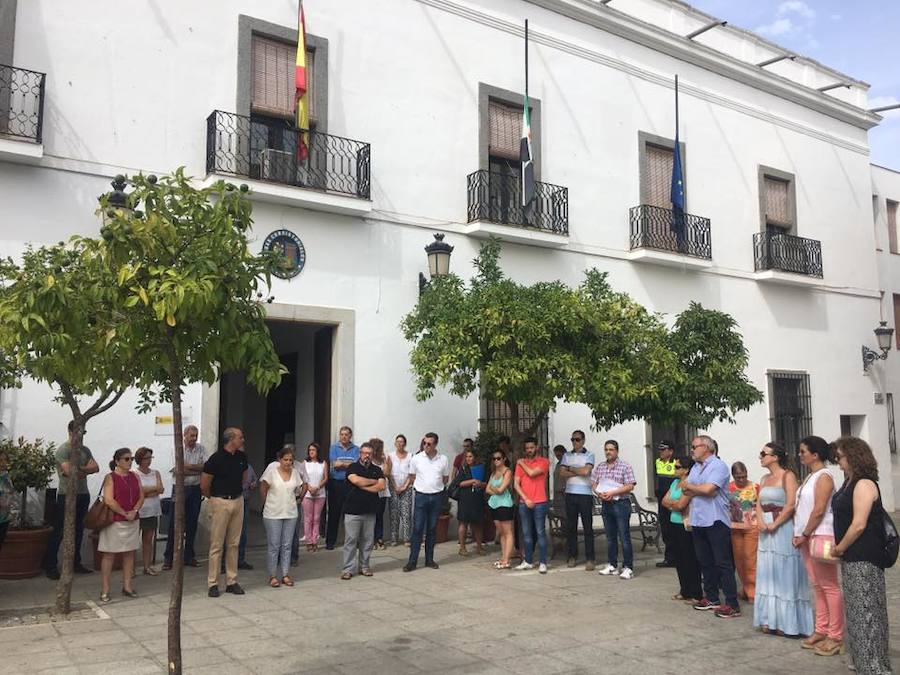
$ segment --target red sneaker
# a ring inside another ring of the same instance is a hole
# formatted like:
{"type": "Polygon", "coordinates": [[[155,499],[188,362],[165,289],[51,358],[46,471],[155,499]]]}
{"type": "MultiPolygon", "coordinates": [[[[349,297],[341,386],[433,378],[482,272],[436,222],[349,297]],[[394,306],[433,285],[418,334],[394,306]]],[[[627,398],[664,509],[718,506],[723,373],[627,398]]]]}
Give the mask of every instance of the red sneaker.
{"type": "Polygon", "coordinates": [[[741,616],[741,612],[739,608],[734,608],[727,605],[722,605],[716,609],[714,613],[716,617],[721,618],[736,618],[741,616]]]}
{"type": "Polygon", "coordinates": [[[715,610],[719,608],[719,606],[709,601],[705,598],[702,598],[701,600],[692,605],[695,610],[702,611],[710,611],[715,610]]]}

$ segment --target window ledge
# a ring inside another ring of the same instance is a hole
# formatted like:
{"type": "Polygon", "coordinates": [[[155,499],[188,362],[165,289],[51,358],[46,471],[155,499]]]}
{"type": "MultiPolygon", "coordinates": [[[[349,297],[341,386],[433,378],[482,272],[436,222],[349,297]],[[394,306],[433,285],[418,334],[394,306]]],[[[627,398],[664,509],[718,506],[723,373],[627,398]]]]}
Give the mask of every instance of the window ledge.
{"type": "Polygon", "coordinates": [[[43,147],[42,143],[36,143],[25,140],[14,140],[0,136],[0,161],[5,161],[32,164],[38,164],[43,157],[43,147]]]}
{"type": "Polygon", "coordinates": [[[713,264],[712,260],[705,259],[676,253],[666,252],[658,250],[641,248],[631,251],[628,256],[628,259],[637,263],[647,263],[683,269],[704,270],[712,268],[713,264]]]}
{"type": "Polygon", "coordinates": [[[273,183],[224,174],[212,173],[202,183],[202,187],[209,187],[220,179],[236,185],[245,184],[249,187],[251,200],[266,203],[276,204],[346,215],[366,216],[373,210],[373,202],[367,199],[273,183]]]}
{"type": "Polygon", "coordinates": [[[568,236],[540,230],[512,225],[505,225],[486,221],[478,220],[470,223],[465,227],[465,233],[474,237],[484,239],[494,236],[506,242],[534,245],[542,247],[557,248],[562,247],[568,244],[568,236]]]}
{"type": "Polygon", "coordinates": [[[817,287],[822,286],[824,282],[822,278],[787,272],[776,270],[757,271],[754,275],[757,281],[776,284],[800,287],[817,287]]]}

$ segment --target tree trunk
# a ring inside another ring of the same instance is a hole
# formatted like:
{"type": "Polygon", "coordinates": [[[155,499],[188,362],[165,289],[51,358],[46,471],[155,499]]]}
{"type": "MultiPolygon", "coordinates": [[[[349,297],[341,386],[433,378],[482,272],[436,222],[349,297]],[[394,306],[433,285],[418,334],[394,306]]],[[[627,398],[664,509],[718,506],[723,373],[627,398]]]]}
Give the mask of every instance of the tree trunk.
{"type": "Polygon", "coordinates": [[[184,493],[184,460],[183,447],[181,375],[173,349],[169,354],[172,361],[170,374],[171,378],[173,422],[174,429],[175,461],[174,513],[170,516],[175,518],[174,524],[173,571],[168,614],[168,672],[174,675],[182,675],[181,634],[181,616],[184,572],[183,567],[183,556],[185,516],[184,493]]]}
{"type": "Polygon", "coordinates": [[[75,535],[77,491],[77,475],[81,462],[81,452],[83,445],[84,425],[84,418],[77,412],[73,419],[73,431],[71,435],[71,447],[69,459],[70,471],[66,479],[66,489],[64,513],[64,529],[62,545],[62,554],[57,563],[60,575],[56,591],[55,613],[64,615],[70,612],[73,577],[73,566],[75,554],[75,535]]]}

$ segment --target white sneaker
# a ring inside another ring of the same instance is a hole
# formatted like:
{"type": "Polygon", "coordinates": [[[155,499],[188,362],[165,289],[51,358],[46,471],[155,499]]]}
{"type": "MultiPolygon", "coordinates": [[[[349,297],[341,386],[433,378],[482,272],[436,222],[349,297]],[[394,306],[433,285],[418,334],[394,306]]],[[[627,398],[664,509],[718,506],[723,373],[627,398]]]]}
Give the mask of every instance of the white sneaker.
{"type": "Polygon", "coordinates": [[[523,560],[523,561],[513,569],[517,570],[529,570],[533,569],[533,565],[523,560]]]}
{"type": "Polygon", "coordinates": [[[617,574],[617,568],[609,564],[607,564],[600,568],[598,573],[605,576],[617,574]]]}
{"type": "Polygon", "coordinates": [[[543,563],[540,563],[538,570],[540,574],[546,574],[547,572],[547,565],[543,563]]]}
{"type": "Polygon", "coordinates": [[[633,578],[634,574],[633,569],[626,567],[624,567],[619,575],[621,579],[625,579],[628,580],[633,578]]]}

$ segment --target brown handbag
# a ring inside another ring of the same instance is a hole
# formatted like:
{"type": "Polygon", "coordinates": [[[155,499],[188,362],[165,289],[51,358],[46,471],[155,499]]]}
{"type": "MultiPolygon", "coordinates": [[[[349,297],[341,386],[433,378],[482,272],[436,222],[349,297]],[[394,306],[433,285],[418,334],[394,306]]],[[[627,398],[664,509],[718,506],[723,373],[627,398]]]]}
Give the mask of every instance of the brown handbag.
{"type": "Polygon", "coordinates": [[[103,496],[103,486],[105,486],[106,478],[101,488],[98,497],[93,503],[85,517],[84,524],[85,528],[98,532],[107,527],[113,523],[115,514],[109,506],[104,503],[103,496]]]}

